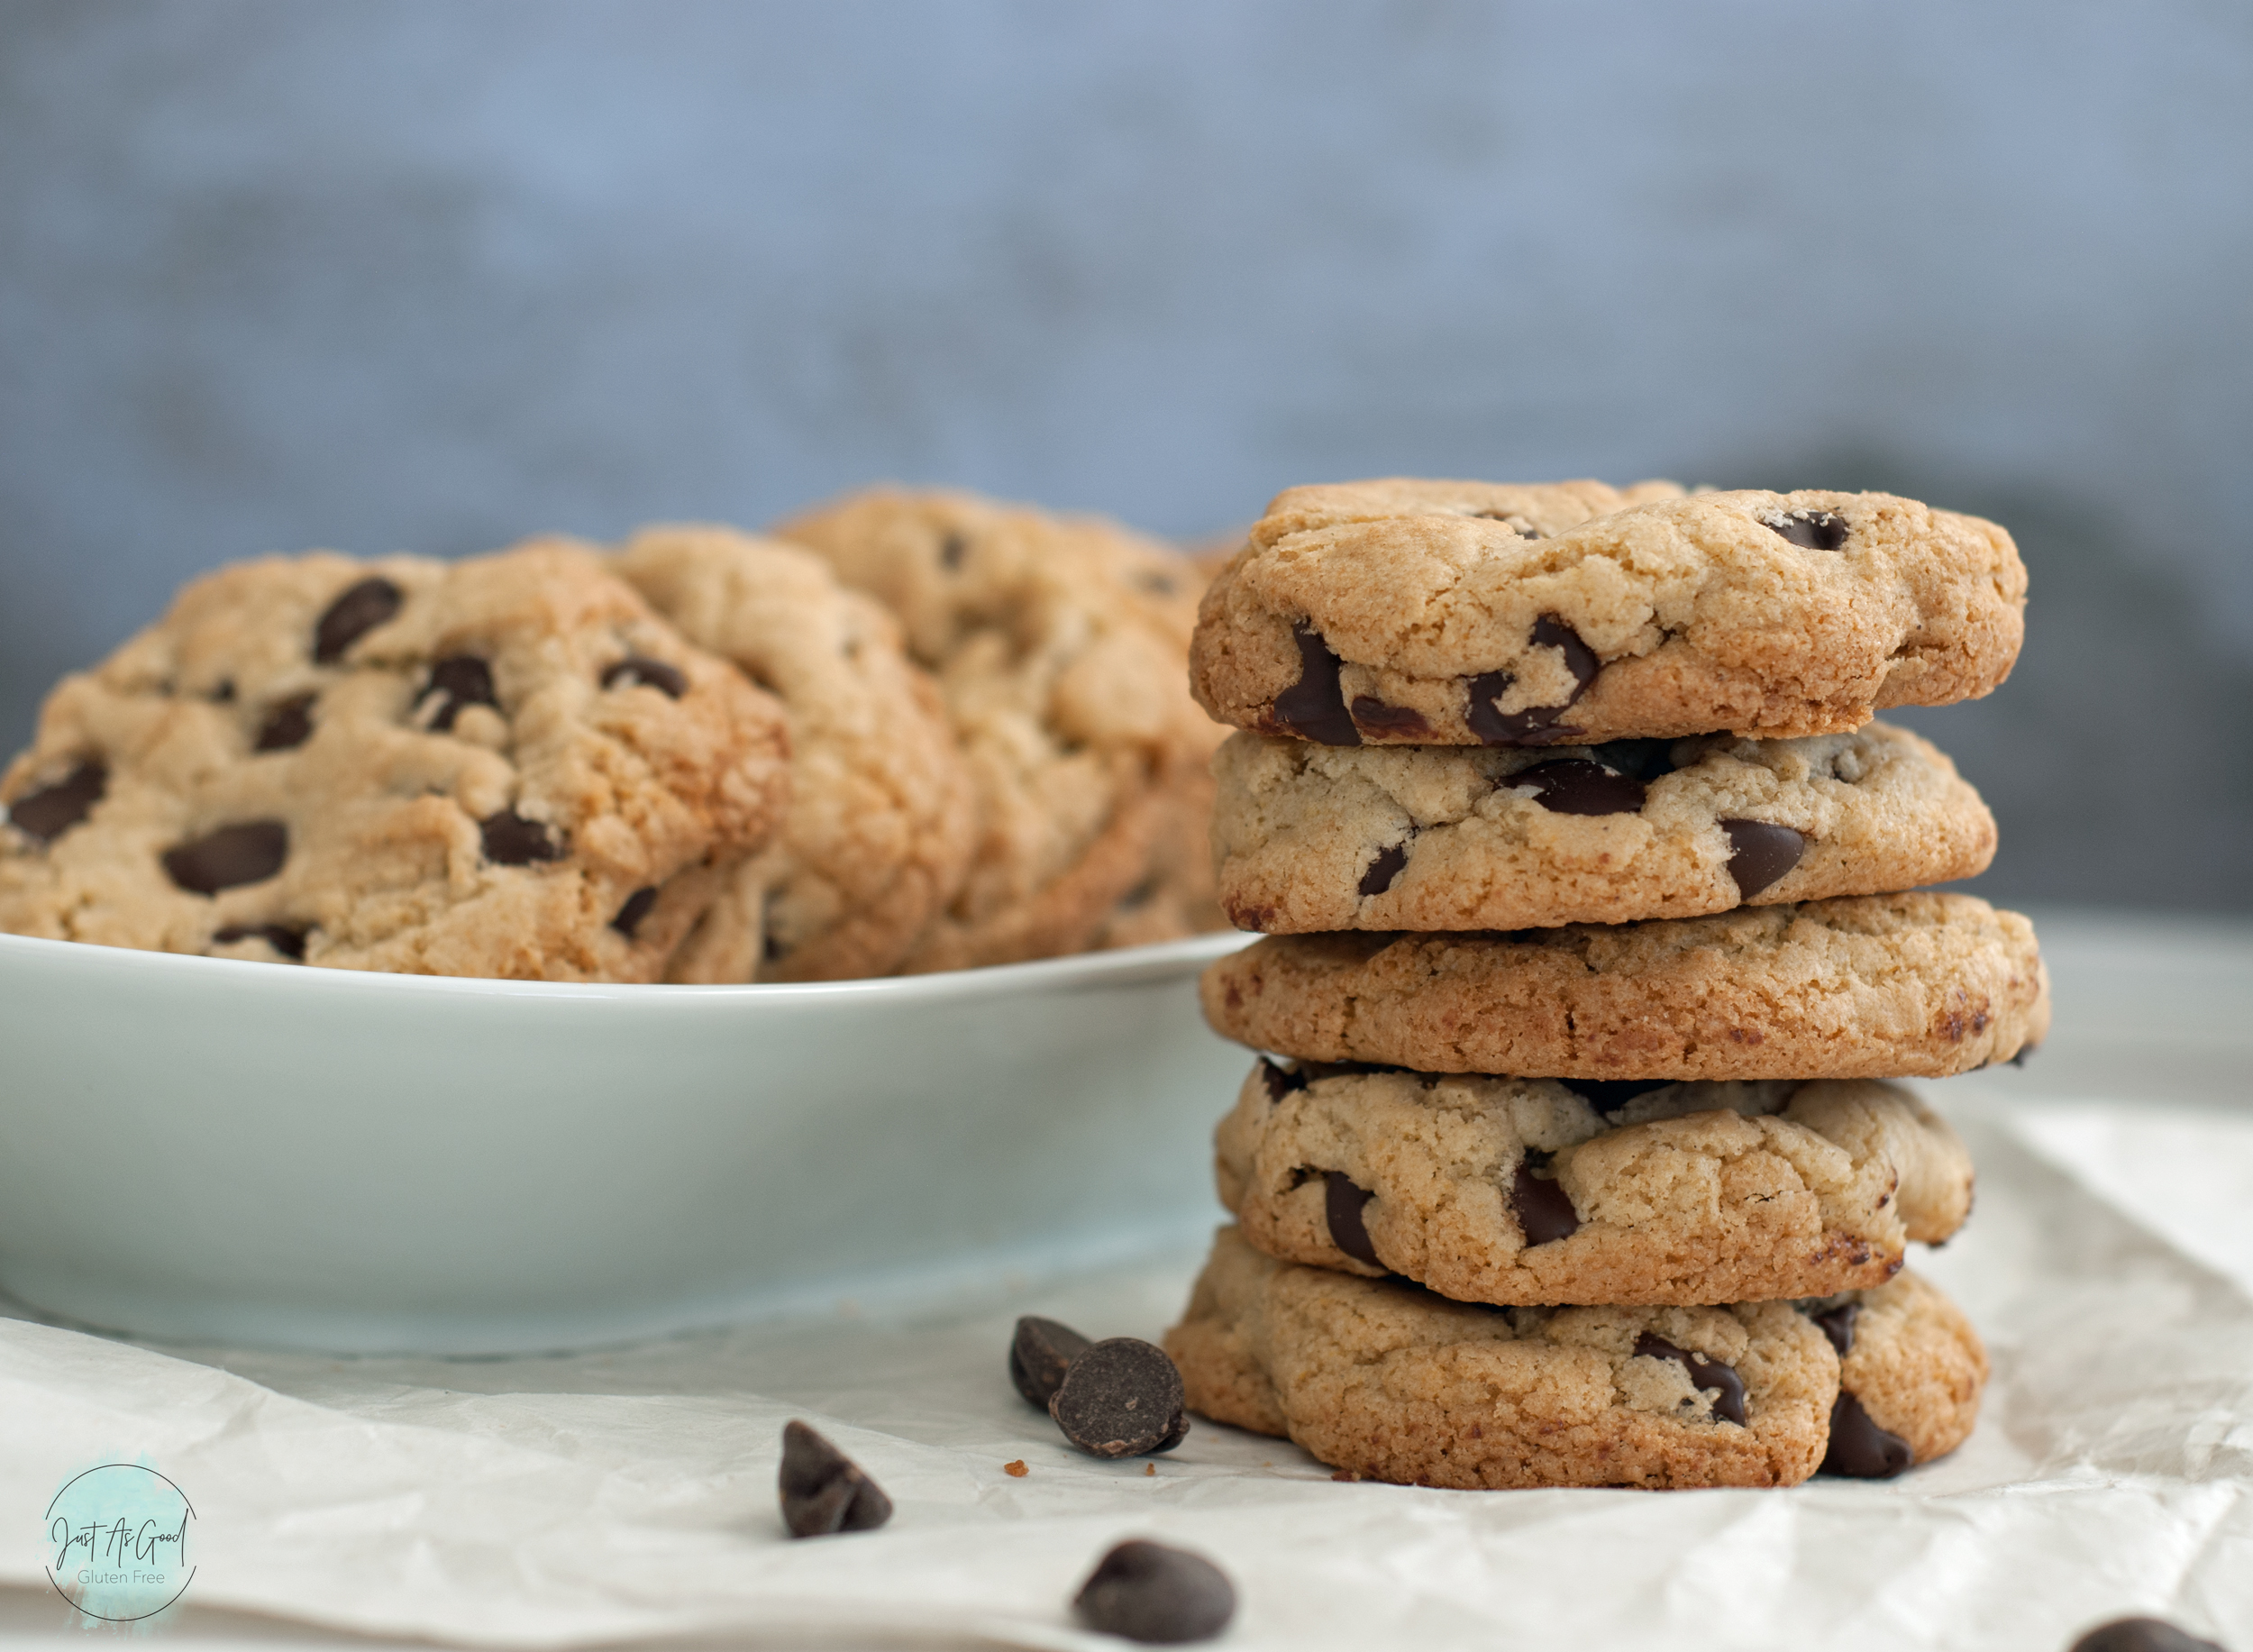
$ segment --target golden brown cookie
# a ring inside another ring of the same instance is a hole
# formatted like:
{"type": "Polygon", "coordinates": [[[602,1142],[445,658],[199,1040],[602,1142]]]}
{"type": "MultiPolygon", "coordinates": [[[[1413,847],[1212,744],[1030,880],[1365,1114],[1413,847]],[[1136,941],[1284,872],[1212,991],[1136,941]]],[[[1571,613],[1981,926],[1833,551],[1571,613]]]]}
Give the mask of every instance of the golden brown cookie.
{"type": "Polygon", "coordinates": [[[1398,479],[1291,489],[1279,496],[1205,598],[1192,652],[1192,683],[1215,717],[1248,729],[1341,745],[1385,743],[1539,745],[1727,731],[1772,739],[1853,730],[1885,707],[1947,703],[1987,693],[2008,675],[2022,639],[2026,575],[2009,534],[1993,524],[1882,493],[1714,491],[1685,497],[1665,483],[1619,492],[1592,482],[1525,486],[1398,479]]]}

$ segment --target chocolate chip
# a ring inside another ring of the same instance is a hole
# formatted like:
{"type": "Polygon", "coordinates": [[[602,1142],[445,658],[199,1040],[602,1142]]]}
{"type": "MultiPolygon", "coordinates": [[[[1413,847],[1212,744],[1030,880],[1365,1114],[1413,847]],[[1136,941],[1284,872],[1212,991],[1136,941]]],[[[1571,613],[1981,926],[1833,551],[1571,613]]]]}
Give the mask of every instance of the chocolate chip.
{"type": "Polygon", "coordinates": [[[499,706],[490,669],[486,661],[476,655],[459,654],[434,662],[417,704],[436,694],[443,697],[427,725],[433,732],[450,732],[461,710],[472,705],[499,706]]]}
{"type": "Polygon", "coordinates": [[[1359,696],[1351,702],[1350,716],[1357,728],[1366,733],[1411,739],[1430,734],[1430,726],[1424,716],[1414,708],[1395,707],[1373,697],[1359,696]]]}
{"type": "Polygon", "coordinates": [[[1857,1303],[1849,1302],[1811,1315],[1812,1321],[1822,1330],[1838,1355],[1842,1358],[1850,1352],[1854,1342],[1860,1307],[1857,1303]]]}
{"type": "Polygon", "coordinates": [[[1135,574],[1135,582],[1145,590],[1159,596],[1172,596],[1177,589],[1176,582],[1171,576],[1154,570],[1145,570],[1135,574]]]}
{"type": "Polygon", "coordinates": [[[1290,733],[1316,743],[1349,747],[1362,744],[1361,735],[1344,702],[1340,679],[1341,661],[1309,623],[1300,621],[1293,632],[1302,662],[1299,681],[1278,696],[1273,703],[1273,719],[1290,733]]]}
{"type": "Polygon", "coordinates": [[[497,864],[519,865],[561,859],[566,851],[546,824],[522,817],[511,809],[495,815],[479,823],[484,857],[497,864]]]}
{"type": "Polygon", "coordinates": [[[253,750],[261,753],[294,749],[306,742],[314,731],[311,712],[318,695],[308,692],[279,702],[268,712],[254,740],[253,750]]]}
{"type": "Polygon", "coordinates": [[[1556,1082],[1588,1101],[1599,1112],[1608,1117],[1619,1111],[1637,1096],[1666,1087],[1676,1082],[1668,1079],[1598,1081],[1564,1078],[1556,1082]]]}
{"type": "Polygon", "coordinates": [[[1642,782],[1594,762],[1577,759],[1557,759],[1521,770],[1501,780],[1498,789],[1535,788],[1534,802],[1550,812],[1579,816],[1601,816],[1640,811],[1646,793],[1642,782]]]}
{"type": "Polygon", "coordinates": [[[1093,1343],[1071,1360],[1061,1383],[1050,1398],[1047,1410],[1069,1441],[1094,1456],[1112,1458],[1170,1449],[1186,1436],[1183,1384],[1177,1368],[1163,1349],[1135,1337],[1114,1337],[1093,1343]]]}
{"type": "Polygon", "coordinates": [[[1407,863],[1409,846],[1404,844],[1380,848],[1358,883],[1359,893],[1364,897],[1382,895],[1390,890],[1407,863]]]}
{"type": "Polygon", "coordinates": [[[1260,1073],[1272,1102],[1279,1102],[1284,1095],[1307,1087],[1311,1080],[1303,1063],[1293,1069],[1287,1070],[1263,1055],[1260,1061],[1260,1073]]]}
{"type": "Polygon", "coordinates": [[[2196,1638],[2175,1625],[2156,1618],[2136,1617],[2114,1620],[2090,1630],[2075,1641],[2068,1652],[2226,1652],[2219,1643],[2196,1638]]]}
{"type": "Polygon", "coordinates": [[[1546,537],[1542,532],[1520,516],[1498,510],[1487,510],[1470,513],[1476,518],[1499,521],[1510,525],[1522,539],[1537,540],[1546,537]]]}
{"type": "Polygon", "coordinates": [[[639,889],[630,895],[611,921],[611,927],[629,940],[633,939],[639,926],[655,905],[658,896],[658,890],[654,886],[639,889]]]}
{"type": "Polygon", "coordinates": [[[1639,1336],[1633,1351],[1636,1356],[1671,1359],[1683,1364],[1698,1390],[1719,1390],[1718,1396],[1710,1401],[1715,1417],[1742,1426],[1746,1424],[1744,1383],[1731,1366],[1682,1348],[1647,1331],[1639,1336]]]}
{"type": "Polygon", "coordinates": [[[1055,1320],[1027,1315],[1017,1319],[1008,1361],[1010,1379],[1021,1395],[1033,1404],[1045,1410],[1063,1380],[1072,1361],[1091,1346],[1090,1339],[1055,1320]]]}
{"type": "Polygon", "coordinates": [[[1592,748],[1598,762],[1646,783],[1675,771],[1673,756],[1674,741],[1668,739],[1637,738],[1604,742],[1592,748]]]}
{"type": "Polygon", "coordinates": [[[1329,1236],[1337,1248],[1355,1259],[1373,1266],[1382,1266],[1365,1227],[1364,1208],[1374,1194],[1358,1186],[1344,1172],[1331,1171],[1326,1173],[1326,1216],[1329,1236]]]}
{"type": "Polygon", "coordinates": [[[890,1501],[871,1477],[821,1434],[795,1419],[785,1425],[778,1491],[784,1521],[793,1538],[816,1537],[842,1532],[873,1529],[885,1524],[893,1511],[890,1501]]]}
{"type": "Polygon", "coordinates": [[[214,703],[224,704],[233,703],[236,697],[236,685],[231,678],[221,680],[213,690],[211,697],[214,703]]]}
{"type": "Polygon", "coordinates": [[[309,927],[272,924],[261,926],[233,925],[223,926],[214,934],[214,945],[226,945],[254,938],[263,938],[276,951],[293,961],[303,963],[309,927]]]}
{"type": "Polygon", "coordinates": [[[1136,1538],[1119,1544],[1106,1554],[1073,1598],[1074,1612],[1093,1630],[1146,1644],[1181,1644],[1215,1638],[1226,1629],[1236,1610],[1235,1592],[1226,1574],[1197,1554],[1136,1538]]]}
{"type": "Polygon", "coordinates": [[[1831,1411],[1828,1450],[1818,1472],[1850,1477],[1875,1479],[1897,1476],[1911,1465],[1914,1455],[1907,1441],[1876,1426],[1854,1395],[1841,1390],[1831,1411]]]}
{"type": "Polygon", "coordinates": [[[80,762],[62,780],[25,795],[6,808],[6,817],[17,829],[46,844],[83,821],[106,791],[107,767],[97,759],[80,762]]]}
{"type": "Polygon", "coordinates": [[[1747,899],[1774,884],[1794,868],[1803,854],[1806,839],[1795,829],[1773,823],[1745,819],[1725,819],[1719,823],[1732,849],[1727,870],[1739,889],[1740,899],[1747,899]]]}
{"type": "Polygon", "coordinates": [[[1530,641],[1534,645],[1560,647],[1575,686],[1563,703],[1504,714],[1497,704],[1515,680],[1511,673],[1497,670],[1468,679],[1466,724],[1483,744],[1493,745],[1534,745],[1555,744],[1580,731],[1558,726],[1558,718],[1579,698],[1601,670],[1601,662],[1573,630],[1555,615],[1542,616],[1531,629],[1530,641]]]}
{"type": "Polygon", "coordinates": [[[1566,1238],[1576,1231],[1581,1223],[1569,1195],[1555,1179],[1537,1174],[1537,1157],[1545,1163],[1549,1155],[1529,1152],[1522,1158],[1512,1182],[1511,1203],[1528,1247],[1566,1238]]]}
{"type": "Polygon", "coordinates": [[[1825,511],[1797,511],[1776,516],[1763,518],[1763,524],[1793,544],[1806,549],[1829,551],[1839,549],[1846,542],[1849,530],[1845,518],[1836,513],[1825,511]]]}
{"type": "Polygon", "coordinates": [[[269,819],[232,825],[174,847],[161,854],[162,866],[174,884],[186,891],[211,896],[223,890],[260,882],[278,872],[287,858],[288,837],[285,823],[269,819]]]}
{"type": "Polygon", "coordinates": [[[321,664],[333,663],[362,634],[392,618],[404,604],[404,593],[391,581],[376,576],[356,582],[334,600],[316,623],[313,660],[321,664]]]}
{"type": "Polygon", "coordinates": [[[644,656],[630,655],[605,669],[600,677],[601,686],[607,689],[623,680],[652,687],[678,700],[687,690],[688,681],[684,672],[669,663],[644,656]]]}
{"type": "Polygon", "coordinates": [[[940,544],[939,558],[943,567],[950,570],[959,570],[964,561],[969,546],[966,537],[959,533],[948,533],[940,544]]]}

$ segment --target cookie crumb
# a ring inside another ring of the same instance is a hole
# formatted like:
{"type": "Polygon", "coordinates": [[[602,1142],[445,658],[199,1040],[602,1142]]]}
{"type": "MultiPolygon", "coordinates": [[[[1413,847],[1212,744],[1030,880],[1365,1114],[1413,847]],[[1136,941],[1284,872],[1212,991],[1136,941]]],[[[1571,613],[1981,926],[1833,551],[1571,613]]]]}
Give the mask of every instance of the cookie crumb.
{"type": "Polygon", "coordinates": [[[1361,1477],[1358,1473],[1349,1470],[1336,1470],[1330,1477],[1333,1482],[1345,1483],[1357,1483],[1361,1477]]]}
{"type": "Polygon", "coordinates": [[[1154,1477],[1157,1472],[1154,1462],[1145,1465],[1145,1474],[1146,1477],[1154,1477]]]}
{"type": "Polygon", "coordinates": [[[1003,1472],[1012,1477],[1025,1478],[1029,1473],[1027,1465],[1022,1458],[1003,1465],[1003,1472]]]}

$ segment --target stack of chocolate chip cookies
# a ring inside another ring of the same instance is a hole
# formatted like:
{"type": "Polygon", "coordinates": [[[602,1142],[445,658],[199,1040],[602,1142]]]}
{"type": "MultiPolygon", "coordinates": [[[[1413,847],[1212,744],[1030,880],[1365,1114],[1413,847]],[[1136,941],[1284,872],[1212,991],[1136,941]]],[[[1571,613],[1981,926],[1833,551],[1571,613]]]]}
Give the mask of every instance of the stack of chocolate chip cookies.
{"type": "Polygon", "coordinates": [[[1893,1078],[1945,1076],[2022,1054],[2048,1027],[2047,982],[2030,924],[1965,895],[1901,891],[1978,874],[1994,853],[1993,820],[1944,754],[1873,712],[1981,696],[2003,680],[2021,639],[2025,570],[2000,527],[1891,496],[1385,480],[1283,493],[1207,593],[1192,647],[1192,688],[1230,735],[1215,762],[1218,891],[1232,919],[1269,937],[1213,966],[1203,984],[1212,1025],[1263,1054],[1217,1136],[1219,1194],[1233,1213],[1169,1342],[1196,1411],[1295,1441],[1347,1474],[1455,1487],[1792,1485],[1817,1472],[1885,1476],[1953,1449],[1974,1425],[1987,1360],[1965,1316],[1902,1263],[1909,1242],[1944,1243],[1970,1213],[1973,1168],[1956,1133],[1893,1078]]]}

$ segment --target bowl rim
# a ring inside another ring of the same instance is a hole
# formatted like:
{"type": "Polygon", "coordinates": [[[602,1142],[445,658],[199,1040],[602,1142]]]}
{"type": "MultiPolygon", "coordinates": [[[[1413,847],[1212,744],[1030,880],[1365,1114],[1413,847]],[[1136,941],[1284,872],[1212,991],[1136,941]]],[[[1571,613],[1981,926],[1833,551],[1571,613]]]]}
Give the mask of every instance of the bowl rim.
{"type": "Polygon", "coordinates": [[[925,973],[823,981],[687,985],[659,983],[557,982],[335,969],[169,953],[0,933],[0,965],[14,962],[36,969],[51,963],[76,969],[111,967],[121,972],[213,984],[220,979],[322,991],[567,999],[604,999],[653,1003],[782,1003],[842,999],[905,1002],[1126,984],[1197,970],[1261,938],[1248,932],[1221,931],[1171,941],[1012,963],[925,973]],[[260,971],[258,978],[208,972],[260,971]]]}

